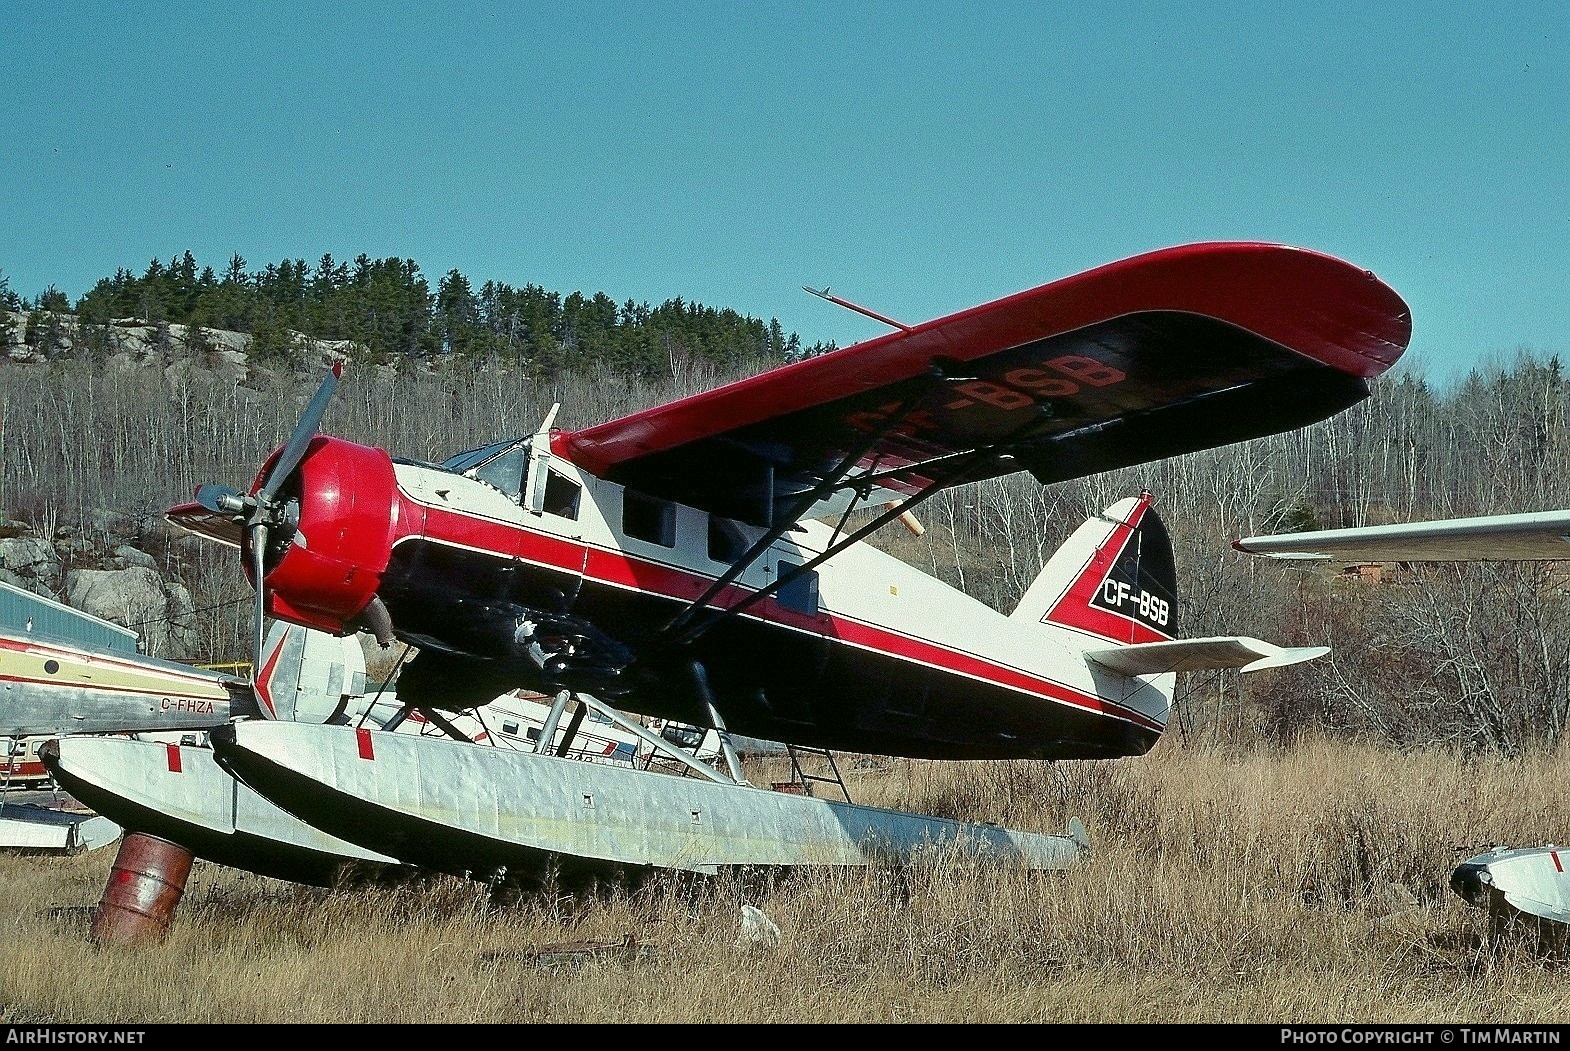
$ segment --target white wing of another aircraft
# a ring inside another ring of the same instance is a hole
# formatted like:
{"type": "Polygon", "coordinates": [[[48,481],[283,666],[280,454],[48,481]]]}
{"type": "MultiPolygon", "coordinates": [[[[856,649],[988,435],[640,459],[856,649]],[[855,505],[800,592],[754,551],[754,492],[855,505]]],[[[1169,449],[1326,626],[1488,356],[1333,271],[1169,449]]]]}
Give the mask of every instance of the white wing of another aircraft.
{"type": "Polygon", "coordinates": [[[1233,546],[1241,552],[1272,558],[1351,562],[1430,561],[1533,561],[1570,559],[1570,508],[1550,511],[1448,519],[1381,526],[1339,529],[1250,537],[1234,541],[1233,546]]]}

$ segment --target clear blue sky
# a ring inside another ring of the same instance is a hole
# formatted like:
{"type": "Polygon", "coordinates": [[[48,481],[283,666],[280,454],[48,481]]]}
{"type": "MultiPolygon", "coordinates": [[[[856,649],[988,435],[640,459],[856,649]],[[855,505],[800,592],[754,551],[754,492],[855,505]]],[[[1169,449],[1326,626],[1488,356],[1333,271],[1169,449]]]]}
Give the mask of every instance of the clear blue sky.
{"type": "Polygon", "coordinates": [[[1326,251],[1372,270],[1406,297],[1415,317],[1410,361],[1438,382],[1500,353],[1570,353],[1570,9],[1567,0],[1205,3],[667,2],[289,4],[151,1],[10,4],[0,25],[0,270],[26,299],[53,285],[75,300],[99,278],[189,251],[219,272],[235,252],[256,268],[286,259],[412,257],[432,284],[454,267],[470,278],[656,303],[678,296],[780,322],[804,338],[850,344],[887,328],[799,290],[808,283],[913,324],[1145,250],[1199,240],[1271,240],[1326,251]]]}

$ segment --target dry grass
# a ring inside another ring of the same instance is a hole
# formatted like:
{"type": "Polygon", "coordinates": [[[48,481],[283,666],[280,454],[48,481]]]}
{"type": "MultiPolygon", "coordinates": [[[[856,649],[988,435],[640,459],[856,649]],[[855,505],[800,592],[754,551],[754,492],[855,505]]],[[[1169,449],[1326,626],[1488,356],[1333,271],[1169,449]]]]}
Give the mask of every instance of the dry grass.
{"type": "MultiPolygon", "coordinates": [[[[857,801],[1058,833],[1075,813],[1090,827],[1092,851],[1076,869],[1040,875],[942,860],[907,871],[880,869],[793,876],[760,886],[725,877],[694,885],[664,879],[638,890],[585,897],[539,894],[503,907],[489,902],[481,885],[446,878],[404,888],[316,891],[197,862],[167,938],[154,946],[93,945],[89,914],[102,895],[114,848],[69,858],[1,857],[0,1023],[479,1022],[1178,1022],[1559,1024],[1570,1012],[1564,959],[1523,938],[1489,939],[1485,914],[1464,904],[1446,885],[1456,863],[1492,845],[1568,841],[1563,754],[1489,762],[1309,740],[1287,750],[1232,754],[1165,741],[1151,756],[1102,764],[840,762],[857,801]],[[779,946],[765,949],[739,940],[741,904],[758,905],[783,931],[779,946]]],[[[755,781],[783,780],[780,770],[758,770],[755,781]]]]}

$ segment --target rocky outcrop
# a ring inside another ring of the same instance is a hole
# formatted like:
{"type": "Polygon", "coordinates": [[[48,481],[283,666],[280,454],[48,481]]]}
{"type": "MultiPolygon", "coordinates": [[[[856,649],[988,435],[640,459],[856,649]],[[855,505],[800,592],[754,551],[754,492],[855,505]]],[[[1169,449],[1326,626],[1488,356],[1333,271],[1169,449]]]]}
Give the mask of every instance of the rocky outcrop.
{"type": "Polygon", "coordinates": [[[163,576],[154,557],[127,543],[118,543],[106,550],[67,530],[50,541],[30,534],[0,538],[0,578],[16,586],[137,632],[142,652],[175,660],[197,654],[200,640],[195,636],[192,595],[178,578],[163,576]]]}
{"type": "MultiPolygon", "coordinates": [[[[235,380],[245,376],[251,367],[248,355],[253,337],[247,333],[178,324],[153,325],[136,318],[119,319],[86,331],[73,314],[44,312],[21,313],[0,311],[0,353],[14,362],[35,363],[74,355],[87,346],[102,347],[107,364],[144,367],[150,362],[161,362],[177,368],[182,361],[199,361],[202,367],[235,380]]],[[[350,356],[355,346],[351,341],[314,339],[299,333],[291,333],[301,351],[312,360],[341,360],[350,356]]]]}
{"type": "Polygon", "coordinates": [[[141,650],[151,654],[170,657],[187,656],[193,652],[189,624],[194,605],[189,591],[179,581],[165,581],[154,568],[138,565],[122,569],[92,570],[72,570],[66,573],[65,602],[74,608],[137,631],[142,638],[141,650]]]}
{"type": "MultiPolygon", "coordinates": [[[[212,640],[197,639],[192,595],[181,578],[199,560],[193,549],[211,543],[171,525],[161,516],[139,520],[116,509],[92,508],[75,527],[0,519],[0,580],[138,632],[144,653],[176,660],[211,653],[212,640]]],[[[270,371],[249,361],[251,334],[175,324],[154,325],[133,317],[90,326],[80,324],[75,315],[48,311],[0,312],[0,364],[11,362],[24,366],[90,355],[106,369],[160,369],[176,383],[184,370],[201,369],[241,386],[257,372],[270,371]]],[[[355,350],[351,342],[313,339],[294,333],[300,352],[323,362],[342,360],[355,350]]]]}
{"type": "Polygon", "coordinates": [[[24,535],[0,539],[0,579],[34,593],[57,599],[63,585],[63,566],[61,558],[50,542],[33,536],[24,535]]]}

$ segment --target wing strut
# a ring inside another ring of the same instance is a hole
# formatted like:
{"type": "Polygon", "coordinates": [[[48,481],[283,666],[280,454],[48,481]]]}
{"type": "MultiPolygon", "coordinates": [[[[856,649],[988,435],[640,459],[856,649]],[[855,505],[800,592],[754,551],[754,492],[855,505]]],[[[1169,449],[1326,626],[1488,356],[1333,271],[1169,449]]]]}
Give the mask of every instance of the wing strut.
{"type": "MultiPolygon", "coordinates": [[[[1006,445],[1038,421],[1031,420],[999,442],[972,451],[953,461],[955,466],[945,484],[934,484],[900,502],[888,505],[867,524],[827,546],[823,552],[778,577],[771,583],[748,595],[735,605],[720,610],[719,615],[702,623],[685,627],[703,604],[707,604],[724,584],[733,579],[793,523],[787,523],[770,531],[726,574],[676,618],[655,641],[672,647],[689,643],[708,631],[723,618],[740,614],[770,596],[801,575],[814,569],[838,553],[896,519],[935,493],[951,486],[961,484],[972,469],[994,457],[998,447],[1006,445]]],[[[809,493],[804,507],[816,500],[819,493],[836,487],[849,470],[843,460],[841,465],[809,493]]]]}
{"type": "Polygon", "coordinates": [[[889,423],[860,446],[845,454],[831,471],[826,472],[820,482],[798,497],[789,514],[775,517],[770,499],[769,527],[736,561],[684,609],[670,620],[653,642],[669,638],[679,632],[722,591],[728,587],[768,550],[770,545],[783,536],[810,507],[839,487],[859,460],[870,452],[903,422],[905,417],[920,400],[920,396],[911,396],[899,412],[891,414],[889,423]]]}
{"type": "MultiPolygon", "coordinates": [[[[735,605],[719,611],[722,616],[736,615],[750,608],[770,596],[801,575],[814,569],[841,551],[895,519],[942,488],[935,485],[880,513],[870,522],[827,547],[824,551],[806,562],[779,576],[771,583],[750,594],[735,605]]],[[[718,617],[690,628],[672,641],[673,645],[686,644],[707,632],[720,619],[718,617]]]]}

